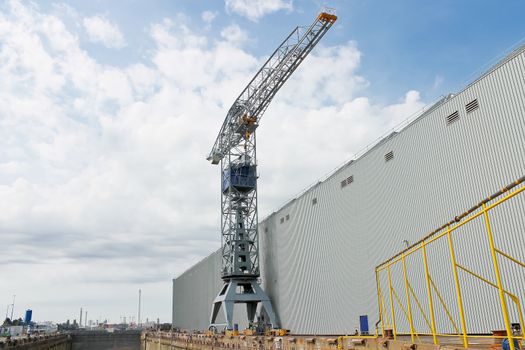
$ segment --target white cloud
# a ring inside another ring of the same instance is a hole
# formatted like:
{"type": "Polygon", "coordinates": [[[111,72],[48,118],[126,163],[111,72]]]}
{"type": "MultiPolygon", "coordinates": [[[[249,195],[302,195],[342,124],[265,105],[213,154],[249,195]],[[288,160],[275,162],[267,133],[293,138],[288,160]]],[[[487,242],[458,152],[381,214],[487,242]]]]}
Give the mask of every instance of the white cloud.
{"type": "Polygon", "coordinates": [[[256,22],[265,15],[282,10],[293,11],[293,4],[291,0],[225,0],[226,10],[245,17],[252,21],[256,22]]]}
{"type": "Polygon", "coordinates": [[[347,101],[357,93],[368,86],[368,81],[356,73],[361,61],[361,52],[359,51],[355,42],[349,42],[342,45],[329,47],[319,44],[315,51],[292,76],[292,81],[298,83],[286,84],[283,89],[286,91],[284,98],[286,98],[288,103],[295,104],[299,101],[307,106],[314,108],[333,103],[341,104],[347,101]],[[304,96],[315,96],[315,98],[305,99],[304,96]]]}
{"type": "Polygon", "coordinates": [[[237,25],[236,24],[232,24],[232,25],[226,27],[221,30],[220,34],[223,39],[236,45],[240,45],[248,40],[248,34],[244,31],[237,25]]]}
{"type": "MultiPolygon", "coordinates": [[[[115,321],[136,298],[136,289],[142,287],[145,304],[144,317],[170,319],[170,280],[220,245],[218,184],[219,170],[205,160],[229,106],[264,61],[239,47],[244,35],[240,27],[228,27],[220,40],[209,40],[181,21],[166,20],[152,25],[149,35],[155,46],[144,60],[120,68],[102,64],[81,48],[76,31],[67,28],[59,17],[44,13],[34,7],[14,2],[0,15],[0,221],[1,245],[11,247],[0,254],[0,265],[8,266],[0,276],[0,300],[6,300],[15,293],[21,310],[28,306],[38,311],[37,319],[74,319],[80,306],[115,321]]],[[[275,98],[258,130],[258,152],[260,168],[260,217],[264,216],[272,209],[420,107],[422,103],[417,92],[411,91],[393,105],[379,105],[361,95],[368,82],[356,73],[362,57],[355,42],[315,49],[275,98]]]]}
{"type": "Polygon", "coordinates": [[[211,24],[217,16],[217,12],[208,11],[204,11],[201,15],[202,20],[208,25],[212,25],[211,24]]]}
{"type": "Polygon", "coordinates": [[[83,19],[83,24],[90,40],[95,43],[100,43],[105,46],[109,48],[121,48],[125,46],[125,42],[124,37],[118,26],[102,16],[98,15],[91,17],[87,17],[83,19]]]}
{"type": "Polygon", "coordinates": [[[436,90],[436,89],[440,88],[444,81],[444,78],[440,75],[436,75],[434,79],[434,82],[432,86],[432,89],[436,90]]]}

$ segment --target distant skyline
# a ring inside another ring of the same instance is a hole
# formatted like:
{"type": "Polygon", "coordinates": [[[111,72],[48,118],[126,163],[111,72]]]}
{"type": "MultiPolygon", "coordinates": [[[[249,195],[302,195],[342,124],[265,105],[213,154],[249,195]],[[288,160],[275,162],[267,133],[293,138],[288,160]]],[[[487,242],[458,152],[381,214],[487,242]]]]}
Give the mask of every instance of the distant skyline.
{"type": "MultiPolygon", "coordinates": [[[[22,317],[26,308],[33,308],[33,320],[78,321],[80,306],[88,311],[88,319],[119,322],[121,316],[137,316],[138,290],[142,290],[142,319],[171,321],[171,279],[220,247],[219,170],[205,160],[230,105],[262,64],[296,25],[310,25],[324,3],[319,1],[257,0],[194,1],[187,0],[43,1],[12,1],[0,2],[0,245],[0,311],[3,315],[16,293],[15,318],[22,317]]],[[[525,38],[524,1],[421,1],[335,0],[328,4],[336,9],[339,20],[276,96],[258,128],[259,218],[263,217],[385,133],[439,97],[462,89],[525,38]]]]}

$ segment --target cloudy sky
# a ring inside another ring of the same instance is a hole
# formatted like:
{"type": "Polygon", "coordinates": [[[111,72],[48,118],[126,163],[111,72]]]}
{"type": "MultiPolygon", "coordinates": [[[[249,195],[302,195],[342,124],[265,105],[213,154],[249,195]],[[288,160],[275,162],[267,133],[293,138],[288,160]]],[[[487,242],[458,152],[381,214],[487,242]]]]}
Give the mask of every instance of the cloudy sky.
{"type": "MultiPolygon", "coordinates": [[[[171,279],[219,247],[219,170],[205,160],[229,106],[267,57],[295,26],[310,24],[323,3],[316,0],[188,0],[40,1],[36,2],[0,0],[0,312],[4,312],[16,293],[15,316],[21,316],[25,308],[33,308],[36,321],[76,319],[81,306],[88,310],[89,319],[119,320],[136,314],[138,288],[143,292],[143,318],[171,320],[171,279]]],[[[382,135],[442,95],[460,89],[525,36],[524,1],[422,1],[334,0],[329,4],[336,8],[340,19],[274,99],[258,130],[260,218],[265,216],[382,135]]]]}

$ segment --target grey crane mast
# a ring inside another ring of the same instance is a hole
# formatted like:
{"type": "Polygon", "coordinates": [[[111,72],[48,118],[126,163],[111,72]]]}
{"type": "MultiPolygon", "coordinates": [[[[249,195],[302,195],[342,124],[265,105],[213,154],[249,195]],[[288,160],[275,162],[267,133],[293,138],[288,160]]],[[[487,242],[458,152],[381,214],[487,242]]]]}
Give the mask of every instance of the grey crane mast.
{"type": "Polygon", "coordinates": [[[309,27],[296,27],[274,52],[229,109],[208,159],[213,164],[221,164],[221,217],[222,269],[221,273],[224,284],[213,303],[209,327],[225,326],[229,330],[233,330],[233,316],[234,304],[240,303],[246,304],[249,324],[253,324],[257,308],[260,302],[262,319],[274,328],[280,328],[270,300],[257,281],[260,275],[258,241],[257,181],[256,142],[255,131],[259,124],[261,118],[276,93],[334,23],[337,18],[332,10],[326,9],[321,12],[309,27]],[[221,306],[224,312],[225,324],[216,322],[221,306]]]}

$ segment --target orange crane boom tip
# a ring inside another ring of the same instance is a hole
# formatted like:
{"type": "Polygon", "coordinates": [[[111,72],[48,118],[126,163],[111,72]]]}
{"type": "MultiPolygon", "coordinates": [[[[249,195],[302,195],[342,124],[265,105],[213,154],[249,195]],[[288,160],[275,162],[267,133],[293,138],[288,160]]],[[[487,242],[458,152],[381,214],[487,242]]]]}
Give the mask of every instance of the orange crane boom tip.
{"type": "Polygon", "coordinates": [[[322,21],[333,23],[337,20],[337,16],[336,15],[324,12],[322,12],[318,15],[318,19],[322,21]]]}

